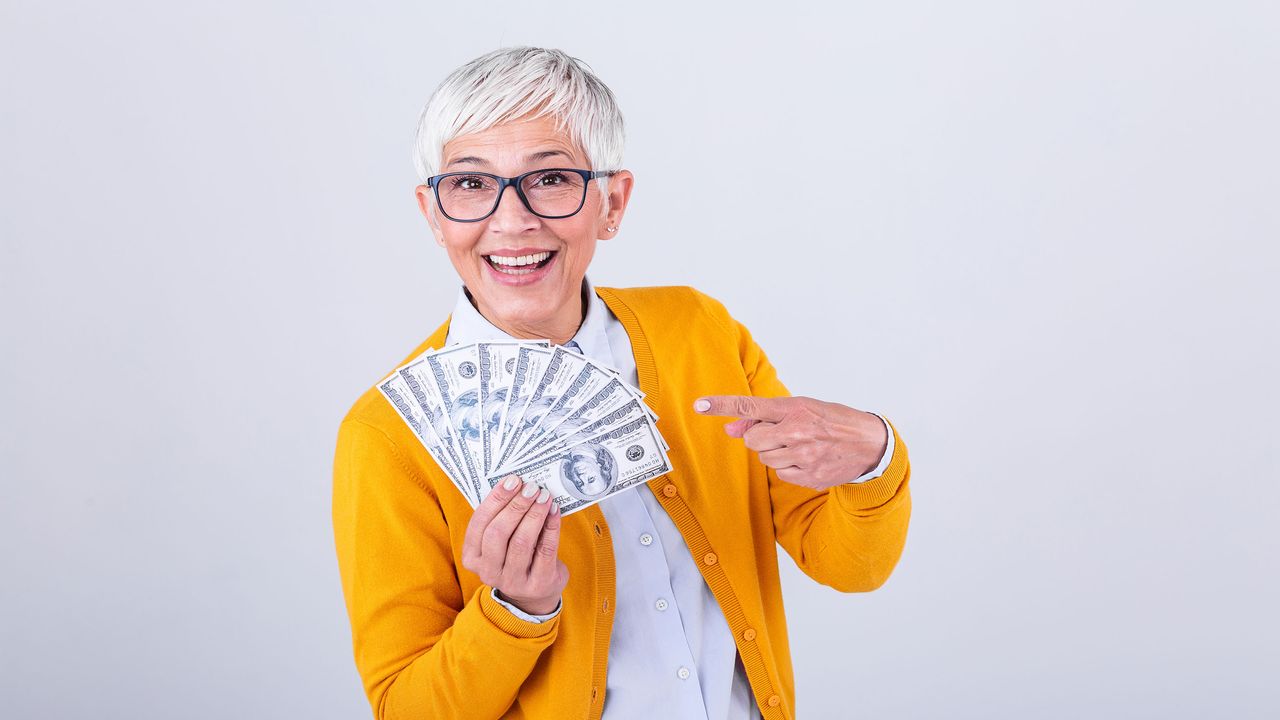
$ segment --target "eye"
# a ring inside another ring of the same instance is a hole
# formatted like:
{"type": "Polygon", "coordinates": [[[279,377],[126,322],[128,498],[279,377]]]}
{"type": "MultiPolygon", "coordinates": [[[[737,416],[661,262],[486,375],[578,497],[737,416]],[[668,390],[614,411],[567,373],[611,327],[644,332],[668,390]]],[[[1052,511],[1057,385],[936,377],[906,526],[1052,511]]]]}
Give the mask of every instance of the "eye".
{"type": "Polygon", "coordinates": [[[548,172],[537,177],[536,184],[543,187],[554,187],[564,183],[568,180],[563,173],[557,172],[548,172]]]}
{"type": "Polygon", "coordinates": [[[449,179],[449,185],[451,189],[466,191],[484,190],[488,186],[487,178],[479,176],[451,176],[449,179]]]}

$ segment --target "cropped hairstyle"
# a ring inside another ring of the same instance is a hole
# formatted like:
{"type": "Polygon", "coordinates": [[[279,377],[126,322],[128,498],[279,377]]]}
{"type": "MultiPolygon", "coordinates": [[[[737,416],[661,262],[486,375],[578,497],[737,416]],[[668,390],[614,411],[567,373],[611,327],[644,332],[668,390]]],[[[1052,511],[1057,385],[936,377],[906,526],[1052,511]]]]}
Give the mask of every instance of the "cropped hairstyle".
{"type": "MultiPolygon", "coordinates": [[[[439,172],[444,145],[456,137],[485,130],[508,120],[554,116],[557,129],[565,132],[586,154],[594,170],[620,170],[624,146],[624,121],[613,94],[586,64],[560,50],[522,46],[496,50],[480,56],[453,71],[435,90],[420,114],[415,143],[415,165],[421,182],[439,172]]],[[[608,178],[600,178],[602,191],[608,178]]]]}

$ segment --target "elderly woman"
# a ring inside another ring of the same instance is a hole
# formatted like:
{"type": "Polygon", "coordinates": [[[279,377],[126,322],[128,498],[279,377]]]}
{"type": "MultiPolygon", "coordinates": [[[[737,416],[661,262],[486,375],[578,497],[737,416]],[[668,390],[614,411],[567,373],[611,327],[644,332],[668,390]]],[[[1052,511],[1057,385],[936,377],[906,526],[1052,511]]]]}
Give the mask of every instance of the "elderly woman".
{"type": "Polygon", "coordinates": [[[887,419],[837,403],[790,396],[763,351],[720,302],[688,287],[596,288],[585,277],[598,242],[617,236],[636,179],[621,166],[624,123],[611,91],[583,63],[556,50],[513,48],[488,53],[455,70],[436,90],[423,111],[418,132],[419,208],[462,281],[454,311],[409,357],[449,344],[511,338],[551,340],[614,368],[644,391],[670,449],[671,472],[563,518],[540,488],[509,475],[474,510],[374,387],[359,398],[340,426],[335,463],[333,515],[340,572],[352,629],[356,664],[376,718],[793,718],[793,675],[777,565],[779,543],[810,578],[844,592],[872,591],[886,581],[901,554],[910,514],[907,449],[887,419]]]}

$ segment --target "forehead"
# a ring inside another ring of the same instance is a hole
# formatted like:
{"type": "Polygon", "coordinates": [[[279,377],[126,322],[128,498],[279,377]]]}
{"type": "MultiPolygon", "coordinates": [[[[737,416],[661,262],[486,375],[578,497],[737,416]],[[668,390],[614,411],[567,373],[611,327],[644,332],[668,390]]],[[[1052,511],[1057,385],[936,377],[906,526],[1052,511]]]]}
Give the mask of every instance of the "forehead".
{"type": "Polygon", "coordinates": [[[496,169],[511,172],[531,166],[566,165],[586,167],[585,153],[575,144],[565,130],[557,130],[555,118],[548,116],[532,119],[526,119],[504,122],[482,131],[458,136],[444,145],[442,156],[442,167],[445,171],[472,168],[496,169]]]}

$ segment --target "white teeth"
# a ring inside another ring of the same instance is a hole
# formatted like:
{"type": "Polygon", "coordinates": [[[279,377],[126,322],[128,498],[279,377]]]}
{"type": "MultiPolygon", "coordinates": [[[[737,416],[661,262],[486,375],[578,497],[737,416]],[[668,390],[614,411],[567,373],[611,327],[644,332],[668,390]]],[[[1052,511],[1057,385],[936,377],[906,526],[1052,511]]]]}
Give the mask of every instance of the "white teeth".
{"type": "Polygon", "coordinates": [[[511,267],[517,267],[535,264],[549,258],[552,253],[545,251],[529,255],[512,257],[492,255],[488,257],[489,261],[496,265],[511,267]]]}

